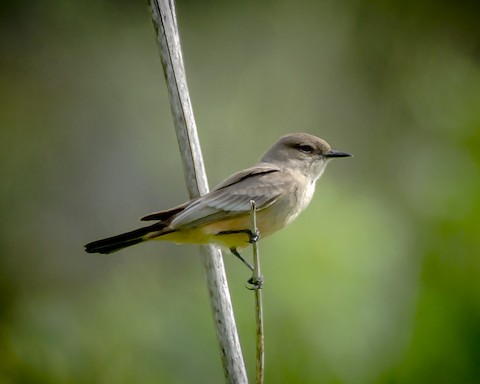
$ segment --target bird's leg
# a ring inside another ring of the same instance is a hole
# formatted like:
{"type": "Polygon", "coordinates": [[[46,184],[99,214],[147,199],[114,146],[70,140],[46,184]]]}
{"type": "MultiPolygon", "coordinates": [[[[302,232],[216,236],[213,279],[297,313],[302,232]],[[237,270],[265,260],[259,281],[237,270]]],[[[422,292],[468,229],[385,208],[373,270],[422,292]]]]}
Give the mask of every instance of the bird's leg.
{"type": "MultiPolygon", "coordinates": [[[[247,287],[247,289],[252,290],[260,289],[261,288],[263,283],[263,279],[261,278],[254,278],[254,276],[252,276],[247,282],[247,283],[252,285],[252,287],[247,287]]],[[[239,253],[235,247],[230,248],[230,250],[233,254],[243,262],[252,272],[254,271],[254,267],[239,253]]]]}
{"type": "MultiPolygon", "coordinates": [[[[260,276],[255,276],[255,271],[253,267],[253,265],[251,269],[254,274],[247,282],[247,283],[252,285],[251,287],[247,287],[247,289],[252,290],[254,290],[261,289],[263,284],[263,276],[259,275],[260,276]]],[[[249,243],[253,244],[259,241],[260,237],[260,236],[257,229],[254,233],[250,230],[246,230],[245,232],[249,235],[249,243]]]]}
{"type": "Polygon", "coordinates": [[[239,253],[235,247],[233,247],[229,249],[232,253],[233,254],[237,257],[252,271],[254,270],[253,266],[239,253]]]}
{"type": "MultiPolygon", "coordinates": [[[[249,229],[244,229],[242,230],[237,230],[223,231],[216,234],[219,235],[229,235],[234,234],[243,233],[247,234],[249,238],[248,242],[253,244],[259,241],[260,237],[258,231],[253,232],[249,229]]],[[[260,289],[263,283],[263,279],[259,276],[257,277],[253,276],[246,282],[252,285],[252,288],[246,287],[252,290],[260,289]]],[[[237,251],[236,247],[233,247],[229,250],[238,258],[254,273],[254,267],[237,251]]]]}
{"type": "MultiPolygon", "coordinates": [[[[247,289],[252,290],[254,290],[261,289],[263,284],[263,276],[256,273],[255,268],[251,265],[249,263],[249,267],[253,273],[252,277],[247,281],[247,283],[252,285],[252,287],[247,287],[247,289]]],[[[253,243],[257,242],[255,241],[251,242],[253,243]]]]}

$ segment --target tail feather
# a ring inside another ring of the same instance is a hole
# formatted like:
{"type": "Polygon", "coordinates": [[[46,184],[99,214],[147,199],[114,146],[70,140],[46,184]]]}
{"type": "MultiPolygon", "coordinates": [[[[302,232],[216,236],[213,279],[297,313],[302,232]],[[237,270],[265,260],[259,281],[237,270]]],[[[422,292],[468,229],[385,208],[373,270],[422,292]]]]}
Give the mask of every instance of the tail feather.
{"type": "Polygon", "coordinates": [[[86,252],[91,253],[95,253],[108,254],[150,239],[151,237],[147,235],[153,232],[159,232],[167,226],[163,223],[157,223],[152,225],[111,237],[99,240],[86,244],[85,247],[86,252]]]}

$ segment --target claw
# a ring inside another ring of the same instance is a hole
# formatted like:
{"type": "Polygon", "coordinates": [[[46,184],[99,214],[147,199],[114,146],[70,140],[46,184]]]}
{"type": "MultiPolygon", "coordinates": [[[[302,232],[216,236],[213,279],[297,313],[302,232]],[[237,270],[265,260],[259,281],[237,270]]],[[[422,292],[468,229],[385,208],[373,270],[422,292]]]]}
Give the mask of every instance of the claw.
{"type": "Polygon", "coordinates": [[[260,238],[259,234],[257,233],[259,232],[251,233],[253,232],[249,232],[249,243],[253,244],[254,243],[258,242],[260,238]]]}
{"type": "Polygon", "coordinates": [[[251,285],[253,285],[250,287],[246,286],[247,289],[251,290],[255,290],[262,289],[263,283],[263,276],[259,276],[257,279],[255,276],[253,276],[246,282],[251,285]]]}

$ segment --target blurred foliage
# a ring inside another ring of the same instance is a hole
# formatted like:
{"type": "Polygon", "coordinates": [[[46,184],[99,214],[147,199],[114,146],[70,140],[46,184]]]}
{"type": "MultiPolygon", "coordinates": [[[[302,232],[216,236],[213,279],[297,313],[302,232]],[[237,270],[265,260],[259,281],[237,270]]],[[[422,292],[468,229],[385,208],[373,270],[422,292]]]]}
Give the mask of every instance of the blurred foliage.
{"type": "MultiPolygon", "coordinates": [[[[335,148],[352,152],[356,157],[331,164],[309,209],[292,226],[260,244],[265,276],[266,380],[272,383],[480,383],[480,107],[480,44],[479,3],[475,1],[279,1],[260,2],[178,2],[179,21],[189,81],[207,168],[212,184],[255,161],[268,146],[285,132],[306,131],[327,139],[335,148]]],[[[83,243],[135,227],[140,215],[182,202],[187,197],[164,82],[148,8],[144,3],[131,1],[3,1],[0,13],[0,205],[0,383],[221,383],[223,378],[197,247],[163,243],[147,244],[109,256],[87,255],[82,248],[83,243]]],[[[249,273],[233,257],[225,256],[240,334],[250,374],[254,368],[254,329],[253,296],[243,287],[249,273]]]]}

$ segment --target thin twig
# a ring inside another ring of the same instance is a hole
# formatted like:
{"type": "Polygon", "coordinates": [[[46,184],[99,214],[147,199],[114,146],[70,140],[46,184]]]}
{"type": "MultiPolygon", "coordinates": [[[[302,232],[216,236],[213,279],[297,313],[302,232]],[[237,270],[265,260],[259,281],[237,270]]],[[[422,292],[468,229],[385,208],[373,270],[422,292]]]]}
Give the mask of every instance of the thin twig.
{"type": "MultiPolygon", "coordinates": [[[[152,17],[170,98],[171,106],[180,150],[182,157],[187,187],[191,198],[208,193],[208,185],[187,85],[173,0],[149,0],[152,17]]],[[[246,371],[234,317],[232,305],[227,283],[223,261],[220,251],[213,246],[203,247],[203,260],[213,316],[223,364],[225,377],[229,383],[248,383],[246,371]]]]}
{"type": "Polygon", "coordinates": [[[263,276],[261,275],[260,264],[260,258],[258,246],[258,242],[259,234],[257,226],[256,208],[256,204],[254,200],[250,200],[251,208],[251,231],[256,240],[252,242],[254,267],[252,279],[252,283],[256,285],[255,293],[256,335],[256,384],[263,384],[264,380],[264,334],[263,313],[262,292],[263,276]]]}

